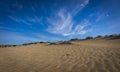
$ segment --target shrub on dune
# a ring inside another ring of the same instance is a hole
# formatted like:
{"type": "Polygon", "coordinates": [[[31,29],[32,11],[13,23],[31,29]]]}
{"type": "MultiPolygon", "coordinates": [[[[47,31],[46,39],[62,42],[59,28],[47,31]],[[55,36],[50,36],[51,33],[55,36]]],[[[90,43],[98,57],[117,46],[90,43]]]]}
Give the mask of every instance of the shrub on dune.
{"type": "Polygon", "coordinates": [[[92,37],[88,36],[90,37],[86,37],[86,39],[93,39],[93,37],[92,37]]]}
{"type": "Polygon", "coordinates": [[[80,39],[76,38],[72,39],[69,41],[80,41],[80,39]]]}
{"type": "Polygon", "coordinates": [[[101,38],[103,36],[99,35],[95,38],[101,38]]]}

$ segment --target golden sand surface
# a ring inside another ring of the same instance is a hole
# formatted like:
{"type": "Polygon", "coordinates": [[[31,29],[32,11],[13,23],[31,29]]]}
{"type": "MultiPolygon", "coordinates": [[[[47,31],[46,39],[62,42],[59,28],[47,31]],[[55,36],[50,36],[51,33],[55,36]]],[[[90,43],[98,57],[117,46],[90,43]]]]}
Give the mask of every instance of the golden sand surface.
{"type": "Polygon", "coordinates": [[[77,41],[72,41],[72,44],[70,45],[46,45],[45,43],[41,44],[33,44],[24,46],[8,47],[4,48],[0,48],[0,72],[120,72],[120,39],[111,40],[99,39],[89,39],[91,40],[77,41]]]}

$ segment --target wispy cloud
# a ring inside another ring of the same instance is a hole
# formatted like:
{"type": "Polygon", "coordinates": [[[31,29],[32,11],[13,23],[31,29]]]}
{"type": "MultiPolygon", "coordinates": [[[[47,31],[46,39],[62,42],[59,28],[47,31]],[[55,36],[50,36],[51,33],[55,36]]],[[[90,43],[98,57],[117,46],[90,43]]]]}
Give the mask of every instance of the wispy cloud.
{"type": "Polygon", "coordinates": [[[23,8],[23,5],[22,5],[17,2],[16,2],[13,4],[11,5],[18,8],[21,9],[23,8]]]}
{"type": "Polygon", "coordinates": [[[73,18],[76,14],[77,13],[81,10],[83,9],[81,8],[83,8],[87,5],[89,0],[85,0],[82,4],[82,7],[81,5],[77,5],[71,12],[67,12],[66,9],[60,9],[56,15],[55,16],[54,18],[53,15],[50,19],[49,17],[48,20],[49,25],[47,31],[51,33],[63,35],[61,36],[71,36],[78,35],[78,34],[82,35],[88,32],[89,30],[84,28],[89,27],[87,26],[91,25],[89,21],[85,19],[82,21],[80,22],[82,23],[75,24],[74,20],[73,19],[73,18]]]}
{"type": "Polygon", "coordinates": [[[88,20],[84,20],[80,23],[79,24],[75,24],[73,20],[72,21],[72,17],[70,13],[65,14],[63,11],[64,10],[60,11],[59,10],[58,17],[59,15],[59,19],[54,19],[56,20],[50,19],[48,19],[48,20],[50,24],[50,25],[47,30],[48,31],[52,33],[64,35],[62,36],[69,36],[79,34],[83,35],[83,34],[87,33],[88,30],[84,30],[86,29],[84,28],[90,25],[91,25],[89,21],[88,20]]]}
{"type": "Polygon", "coordinates": [[[72,22],[72,18],[70,14],[69,13],[65,16],[64,12],[62,9],[61,12],[60,10],[58,14],[59,18],[57,20],[51,19],[53,20],[49,19],[48,20],[50,24],[51,24],[47,30],[50,32],[57,34],[61,34],[65,36],[66,34],[71,32],[72,28],[72,24],[73,26],[72,22]],[[66,31],[66,29],[67,29],[67,30],[66,31]]]}
{"type": "Polygon", "coordinates": [[[24,18],[20,18],[12,16],[8,16],[10,19],[18,23],[21,23],[27,25],[31,25],[35,23],[41,24],[42,22],[42,17],[39,17],[34,15],[33,17],[29,17],[27,16],[24,18]]]}
{"type": "Polygon", "coordinates": [[[8,16],[9,18],[18,23],[22,23],[28,25],[32,25],[32,24],[24,19],[15,17],[13,16],[8,16]]]}
{"type": "Polygon", "coordinates": [[[71,10],[73,15],[75,15],[85,7],[89,2],[89,0],[78,0],[78,1],[74,8],[72,9],[74,10],[71,10]]]}
{"type": "Polygon", "coordinates": [[[32,17],[26,17],[26,20],[33,23],[40,23],[38,24],[42,23],[42,17],[39,17],[35,15],[32,17]]]}

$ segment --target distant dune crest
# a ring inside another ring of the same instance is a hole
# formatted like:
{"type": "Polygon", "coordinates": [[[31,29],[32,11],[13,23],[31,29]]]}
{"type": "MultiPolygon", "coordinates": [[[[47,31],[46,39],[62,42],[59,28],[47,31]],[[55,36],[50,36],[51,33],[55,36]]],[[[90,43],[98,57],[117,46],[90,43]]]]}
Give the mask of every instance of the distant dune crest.
{"type": "Polygon", "coordinates": [[[111,35],[107,35],[103,36],[99,35],[95,37],[93,37],[89,36],[84,39],[75,38],[68,40],[70,41],[65,41],[51,42],[36,42],[28,43],[20,45],[0,45],[0,48],[6,47],[10,47],[23,46],[34,44],[40,44],[53,45],[71,45],[72,44],[71,41],[80,41],[92,39],[99,39],[97,38],[109,40],[120,39],[120,34],[113,34],[111,35]]]}

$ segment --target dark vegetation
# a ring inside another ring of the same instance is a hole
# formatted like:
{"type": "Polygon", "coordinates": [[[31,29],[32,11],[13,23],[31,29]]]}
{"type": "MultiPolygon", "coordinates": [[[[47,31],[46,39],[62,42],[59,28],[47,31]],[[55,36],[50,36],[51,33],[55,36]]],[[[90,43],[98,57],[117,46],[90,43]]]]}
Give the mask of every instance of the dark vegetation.
{"type": "Polygon", "coordinates": [[[60,42],[59,45],[67,45],[65,44],[69,45],[73,44],[69,41],[62,41],[64,42],[60,42]]]}
{"type": "Polygon", "coordinates": [[[92,39],[102,38],[108,40],[120,39],[120,34],[113,34],[111,35],[107,35],[103,36],[99,35],[97,37],[93,37],[89,36],[84,39],[81,39],[75,38],[68,41],[64,41],[54,42],[35,42],[29,43],[18,45],[0,45],[0,48],[13,47],[20,46],[24,46],[34,44],[40,44],[53,45],[71,45],[72,44],[71,41],[80,41],[92,39]]]}
{"type": "Polygon", "coordinates": [[[59,42],[52,42],[47,45],[69,45],[73,44],[69,41],[61,41],[59,42]]]}
{"type": "Polygon", "coordinates": [[[33,42],[31,43],[22,44],[23,46],[26,45],[37,44],[42,44],[47,42],[33,42]]]}
{"type": "Polygon", "coordinates": [[[0,45],[0,48],[5,47],[15,47],[19,45],[0,45]]]}
{"type": "Polygon", "coordinates": [[[31,43],[27,43],[19,45],[0,45],[0,48],[8,47],[12,47],[21,46],[25,46],[33,44],[39,44],[48,43],[46,42],[33,42],[31,43]]]}
{"type": "Polygon", "coordinates": [[[111,35],[107,35],[103,38],[106,38],[108,40],[120,39],[120,34],[113,34],[111,35]]]}
{"type": "Polygon", "coordinates": [[[95,38],[103,38],[101,37],[103,36],[99,35],[95,38]]]}
{"type": "Polygon", "coordinates": [[[76,38],[72,39],[69,40],[71,41],[80,41],[80,39],[76,38]]]}
{"type": "Polygon", "coordinates": [[[87,37],[86,36],[86,40],[91,39],[93,39],[93,37],[89,37],[91,36],[87,37]]]}

